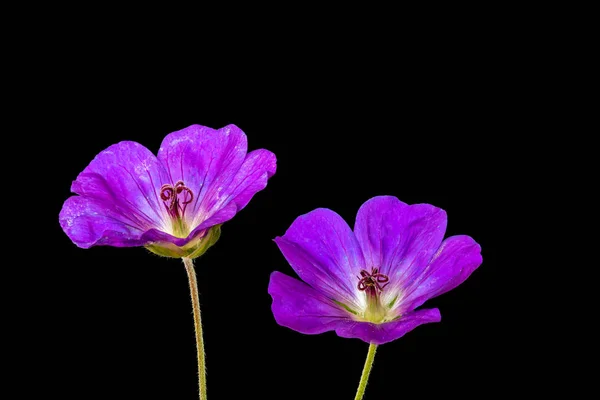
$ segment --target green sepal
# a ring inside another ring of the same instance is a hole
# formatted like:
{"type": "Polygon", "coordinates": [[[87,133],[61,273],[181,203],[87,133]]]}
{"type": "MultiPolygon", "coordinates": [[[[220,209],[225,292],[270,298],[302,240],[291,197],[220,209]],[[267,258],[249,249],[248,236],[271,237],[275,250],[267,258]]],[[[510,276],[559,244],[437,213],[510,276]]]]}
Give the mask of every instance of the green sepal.
{"type": "Polygon", "coordinates": [[[144,247],[153,253],[163,257],[178,258],[186,257],[187,258],[194,259],[202,255],[212,246],[217,242],[221,234],[221,225],[215,225],[209,229],[205,235],[191,241],[184,246],[180,247],[170,242],[155,242],[147,245],[144,247]]]}

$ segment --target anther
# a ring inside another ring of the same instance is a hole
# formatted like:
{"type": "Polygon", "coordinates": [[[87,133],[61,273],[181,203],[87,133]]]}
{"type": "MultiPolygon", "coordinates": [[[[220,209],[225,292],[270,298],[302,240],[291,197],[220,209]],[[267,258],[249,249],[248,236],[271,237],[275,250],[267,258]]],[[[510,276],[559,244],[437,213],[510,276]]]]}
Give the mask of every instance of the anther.
{"type": "Polygon", "coordinates": [[[162,185],[160,192],[160,196],[163,201],[168,212],[174,218],[182,218],[186,211],[187,204],[191,203],[194,197],[192,190],[185,186],[184,182],[180,180],[175,185],[167,184],[162,185]]]}
{"type": "Polygon", "coordinates": [[[389,278],[387,275],[379,273],[378,268],[373,267],[370,273],[365,270],[361,270],[360,273],[361,276],[356,276],[359,280],[357,288],[361,291],[369,290],[369,292],[373,292],[373,294],[377,294],[377,291],[381,292],[385,286],[389,283],[389,278]]]}

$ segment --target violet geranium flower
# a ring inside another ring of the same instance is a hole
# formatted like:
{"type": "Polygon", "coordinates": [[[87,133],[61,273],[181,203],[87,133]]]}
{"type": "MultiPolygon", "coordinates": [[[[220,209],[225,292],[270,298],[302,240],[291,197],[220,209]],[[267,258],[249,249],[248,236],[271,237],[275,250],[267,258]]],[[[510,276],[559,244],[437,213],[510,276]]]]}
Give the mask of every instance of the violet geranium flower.
{"type": "Polygon", "coordinates": [[[247,136],[236,126],[230,125],[217,130],[198,125],[193,125],[165,137],[156,156],[142,145],[132,141],[124,141],[111,146],[97,155],[72,184],[71,189],[76,194],[65,201],[59,216],[61,226],[70,239],[79,247],[86,248],[97,245],[107,245],[119,247],[142,246],[159,255],[182,258],[189,280],[194,317],[198,362],[199,399],[207,399],[206,370],[199,297],[193,259],[198,257],[217,241],[220,235],[220,225],[229,220],[248,203],[255,193],[265,188],[268,180],[276,171],[275,154],[263,149],[247,153],[247,136]]]}
{"type": "Polygon", "coordinates": [[[371,198],[359,208],[353,232],[339,215],[328,209],[317,209],[296,219],[284,235],[275,239],[281,251],[303,282],[279,272],[272,273],[268,290],[273,299],[272,310],[277,323],[307,335],[333,330],[341,337],[358,338],[374,346],[395,340],[421,324],[441,321],[439,309],[418,309],[426,300],[451,290],[464,281],[482,262],[479,245],[469,236],[452,236],[443,241],[447,221],[446,212],[429,204],[407,205],[391,195],[371,198]]]}
{"type": "Polygon", "coordinates": [[[221,224],[229,220],[248,203],[255,193],[263,189],[277,168],[275,154],[263,149],[247,152],[247,137],[237,126],[230,125],[217,130],[198,125],[193,125],[166,136],[156,156],[141,144],[130,141],[124,141],[111,146],[97,155],[72,184],[71,191],[77,194],[66,200],[58,218],[64,231],[77,246],[87,248],[97,245],[107,245],[119,247],[143,246],[162,256],[195,258],[204,253],[219,237],[221,224]]]}

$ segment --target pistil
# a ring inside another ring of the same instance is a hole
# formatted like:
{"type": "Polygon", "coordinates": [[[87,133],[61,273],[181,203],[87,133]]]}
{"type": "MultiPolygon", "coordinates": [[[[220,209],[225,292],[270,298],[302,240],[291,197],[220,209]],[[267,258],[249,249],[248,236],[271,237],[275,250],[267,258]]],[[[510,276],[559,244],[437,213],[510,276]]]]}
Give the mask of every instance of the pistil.
{"type": "Polygon", "coordinates": [[[189,228],[184,217],[187,206],[195,198],[192,190],[185,186],[184,182],[180,180],[175,185],[167,184],[163,185],[160,190],[160,196],[163,201],[168,213],[172,220],[173,230],[173,234],[178,237],[186,237],[190,232],[189,228]]]}
{"type": "Polygon", "coordinates": [[[379,273],[378,268],[373,267],[370,273],[366,270],[361,270],[358,285],[358,290],[366,292],[367,302],[367,307],[364,313],[364,317],[367,321],[375,323],[381,323],[385,318],[387,313],[386,309],[381,302],[381,293],[385,287],[389,282],[389,278],[387,275],[379,273]]]}

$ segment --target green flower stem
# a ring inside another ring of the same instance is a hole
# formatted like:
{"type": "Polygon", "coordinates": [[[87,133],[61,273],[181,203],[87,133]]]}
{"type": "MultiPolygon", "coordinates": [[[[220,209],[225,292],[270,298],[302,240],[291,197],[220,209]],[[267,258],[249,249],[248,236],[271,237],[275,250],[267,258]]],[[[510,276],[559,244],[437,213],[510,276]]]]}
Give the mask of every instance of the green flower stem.
{"type": "Polygon", "coordinates": [[[371,343],[369,347],[367,356],[361,377],[359,386],[356,393],[355,400],[362,400],[364,395],[370,373],[373,363],[377,347],[376,344],[371,343]]]}
{"type": "Polygon", "coordinates": [[[193,260],[186,257],[182,257],[188,275],[193,309],[194,321],[196,337],[197,352],[200,400],[207,400],[206,376],[206,372],[204,346],[201,319],[200,306],[196,275],[194,268],[193,260]]]}

